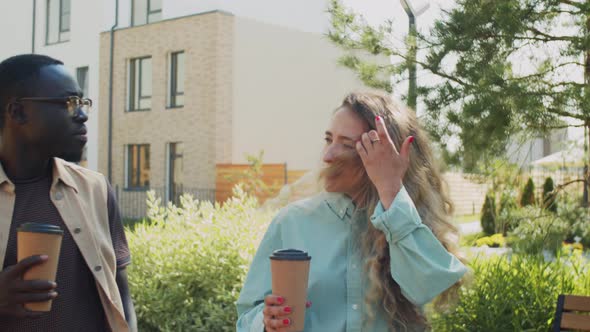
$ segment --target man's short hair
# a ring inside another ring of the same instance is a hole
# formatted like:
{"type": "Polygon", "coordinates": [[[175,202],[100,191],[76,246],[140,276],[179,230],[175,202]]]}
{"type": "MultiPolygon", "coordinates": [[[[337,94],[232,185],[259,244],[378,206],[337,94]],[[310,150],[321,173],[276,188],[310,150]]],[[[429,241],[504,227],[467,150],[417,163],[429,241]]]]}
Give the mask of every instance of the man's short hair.
{"type": "Polygon", "coordinates": [[[38,76],[43,67],[51,65],[63,65],[63,62],[45,55],[31,54],[24,54],[11,57],[5,60],[0,63],[0,128],[4,128],[6,107],[11,97],[24,97],[33,93],[34,85],[32,83],[38,76]]]}

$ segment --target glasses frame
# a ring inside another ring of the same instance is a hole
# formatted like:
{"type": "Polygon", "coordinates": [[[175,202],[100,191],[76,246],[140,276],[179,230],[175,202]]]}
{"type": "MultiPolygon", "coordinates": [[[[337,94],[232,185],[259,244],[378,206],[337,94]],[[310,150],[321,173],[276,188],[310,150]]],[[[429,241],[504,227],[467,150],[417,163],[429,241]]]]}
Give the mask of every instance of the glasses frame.
{"type": "Polygon", "coordinates": [[[69,96],[67,97],[26,97],[18,98],[16,102],[26,101],[46,103],[62,104],[66,104],[68,113],[72,117],[78,116],[77,111],[80,109],[82,109],[84,113],[89,114],[93,104],[92,100],[88,98],[84,98],[76,96],[69,96]],[[86,110],[81,108],[86,107],[86,110]]]}

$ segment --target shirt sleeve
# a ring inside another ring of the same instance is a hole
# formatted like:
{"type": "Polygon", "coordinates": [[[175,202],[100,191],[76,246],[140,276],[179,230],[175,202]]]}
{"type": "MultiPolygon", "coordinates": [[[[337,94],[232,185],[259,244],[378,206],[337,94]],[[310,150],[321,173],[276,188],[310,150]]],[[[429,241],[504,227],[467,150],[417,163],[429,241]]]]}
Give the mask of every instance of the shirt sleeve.
{"type": "Polygon", "coordinates": [[[423,224],[417,210],[406,190],[403,186],[387,212],[379,202],[371,219],[372,224],[385,234],[389,245],[391,264],[391,274],[393,278],[399,285],[404,295],[416,305],[421,306],[431,301],[441,293],[460,280],[467,270],[460,260],[446,250],[427,226],[423,224]]]}
{"type": "Polygon", "coordinates": [[[109,182],[107,181],[107,201],[109,222],[109,226],[112,240],[112,244],[115,252],[117,268],[120,269],[125,267],[131,263],[131,259],[130,252],[125,234],[124,228],[121,219],[121,217],[115,194],[109,182]]]}
{"type": "Polygon", "coordinates": [[[264,332],[264,326],[263,319],[264,299],[266,295],[271,294],[272,290],[270,263],[269,258],[273,251],[281,248],[281,239],[279,229],[279,224],[283,214],[280,212],[270,225],[265,234],[259,246],[252,262],[243,287],[240,293],[237,303],[238,318],[236,327],[238,332],[264,332]]]}

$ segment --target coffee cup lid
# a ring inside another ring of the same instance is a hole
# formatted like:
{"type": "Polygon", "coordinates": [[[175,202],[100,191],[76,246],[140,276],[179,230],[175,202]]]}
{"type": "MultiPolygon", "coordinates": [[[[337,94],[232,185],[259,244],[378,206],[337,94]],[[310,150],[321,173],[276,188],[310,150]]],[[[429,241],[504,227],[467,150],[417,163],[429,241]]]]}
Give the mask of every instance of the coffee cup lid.
{"type": "Polygon", "coordinates": [[[270,259],[275,260],[283,260],[300,261],[304,261],[311,260],[311,256],[309,256],[307,252],[301,250],[295,249],[280,249],[282,250],[277,250],[273,252],[273,253],[270,257],[270,259]]]}
{"type": "Polygon", "coordinates": [[[24,232],[45,233],[52,234],[58,234],[62,235],[63,234],[63,230],[58,226],[49,224],[33,223],[27,223],[20,225],[17,230],[17,231],[24,232]]]}

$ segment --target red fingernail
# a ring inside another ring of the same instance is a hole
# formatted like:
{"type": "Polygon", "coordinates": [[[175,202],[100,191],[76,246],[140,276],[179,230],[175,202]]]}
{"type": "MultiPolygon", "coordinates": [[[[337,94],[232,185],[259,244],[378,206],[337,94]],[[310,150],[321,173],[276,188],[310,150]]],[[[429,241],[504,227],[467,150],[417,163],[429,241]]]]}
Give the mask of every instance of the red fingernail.
{"type": "Polygon", "coordinates": [[[284,302],[284,298],[282,297],[278,297],[277,300],[279,303],[280,304],[282,304],[284,302]]]}
{"type": "Polygon", "coordinates": [[[413,143],[415,139],[412,135],[409,139],[409,143],[413,143]]]}
{"type": "Polygon", "coordinates": [[[306,304],[306,307],[309,308],[312,306],[312,302],[310,301],[309,300],[306,304]]]}
{"type": "Polygon", "coordinates": [[[284,310],[285,313],[290,313],[292,311],[291,307],[285,307],[284,310]]]}
{"type": "Polygon", "coordinates": [[[381,117],[380,116],[376,116],[375,119],[375,121],[381,121],[381,117]]]}
{"type": "Polygon", "coordinates": [[[290,325],[290,319],[284,319],[283,322],[284,325],[286,326],[290,325]]]}

